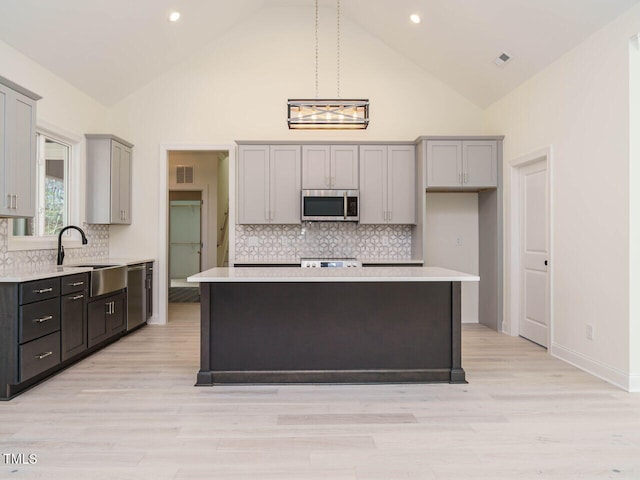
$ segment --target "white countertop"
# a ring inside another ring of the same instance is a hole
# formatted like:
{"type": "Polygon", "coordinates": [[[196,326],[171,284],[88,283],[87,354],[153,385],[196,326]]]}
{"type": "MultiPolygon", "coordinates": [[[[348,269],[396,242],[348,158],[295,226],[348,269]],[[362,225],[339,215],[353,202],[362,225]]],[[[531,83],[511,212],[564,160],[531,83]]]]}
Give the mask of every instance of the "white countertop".
{"type": "Polygon", "coordinates": [[[88,266],[78,266],[81,265],[130,265],[149,262],[153,262],[153,259],[143,258],[110,258],[99,260],[87,260],[75,259],[67,264],[60,266],[49,264],[25,265],[17,266],[5,269],[0,269],[0,283],[18,283],[73,274],[77,273],[88,272],[93,269],[88,266]]]}
{"type": "Polygon", "coordinates": [[[480,280],[479,276],[437,267],[395,267],[331,268],[267,267],[213,268],[187,278],[189,282],[331,282],[432,282],[445,281],[476,282],[480,280]]]}

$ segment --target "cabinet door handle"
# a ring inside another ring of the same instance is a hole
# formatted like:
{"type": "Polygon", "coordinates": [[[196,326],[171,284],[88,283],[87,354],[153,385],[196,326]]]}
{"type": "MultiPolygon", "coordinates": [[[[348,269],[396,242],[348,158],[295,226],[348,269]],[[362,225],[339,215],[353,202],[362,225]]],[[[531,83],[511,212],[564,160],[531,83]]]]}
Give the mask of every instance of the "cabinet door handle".
{"type": "Polygon", "coordinates": [[[468,183],[468,172],[465,172],[464,175],[464,183],[468,183]]]}
{"type": "Polygon", "coordinates": [[[33,323],[37,323],[39,324],[53,319],[53,315],[49,315],[44,317],[35,319],[32,320],[33,323]]]}
{"type": "Polygon", "coordinates": [[[74,282],[67,285],[74,287],[82,285],[84,285],[84,282],[82,281],[80,282],[74,282]]]}
{"type": "Polygon", "coordinates": [[[14,209],[18,209],[18,200],[19,196],[18,195],[14,195],[15,201],[14,209]]]}
{"type": "Polygon", "coordinates": [[[81,294],[70,298],[70,300],[74,301],[84,298],[84,296],[85,295],[81,294]]]}
{"type": "Polygon", "coordinates": [[[388,211],[388,221],[391,221],[392,219],[392,211],[388,211]]]}
{"type": "Polygon", "coordinates": [[[34,290],[33,293],[40,294],[51,292],[53,291],[53,288],[49,287],[44,289],[34,290]]]}
{"type": "Polygon", "coordinates": [[[49,356],[53,355],[53,352],[51,351],[47,351],[49,352],[45,352],[38,355],[35,355],[34,358],[38,360],[41,360],[49,356]]]}
{"type": "Polygon", "coordinates": [[[9,194],[7,194],[7,209],[11,209],[12,207],[12,196],[9,194]]]}

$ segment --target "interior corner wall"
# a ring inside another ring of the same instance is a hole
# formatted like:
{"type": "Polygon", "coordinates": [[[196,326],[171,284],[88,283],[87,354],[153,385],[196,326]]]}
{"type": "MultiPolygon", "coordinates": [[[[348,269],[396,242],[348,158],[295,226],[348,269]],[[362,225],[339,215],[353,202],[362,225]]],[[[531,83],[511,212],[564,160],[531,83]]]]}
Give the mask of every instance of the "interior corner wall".
{"type": "MultiPolygon", "coordinates": [[[[479,271],[479,228],[478,193],[427,192],[426,197],[426,239],[425,264],[447,268],[477,275],[479,271]]],[[[462,323],[479,323],[479,284],[475,282],[462,282],[462,323]]]]}
{"type": "MultiPolygon", "coordinates": [[[[78,159],[79,163],[73,164],[71,170],[71,208],[72,214],[78,216],[78,225],[82,225],[85,219],[85,196],[86,184],[85,151],[84,134],[89,132],[98,133],[106,132],[109,117],[107,108],[95,101],[79,90],[0,40],[0,75],[43,97],[37,103],[37,113],[36,124],[38,128],[45,128],[69,138],[79,140],[79,149],[73,156],[73,161],[78,159]]],[[[55,263],[55,249],[7,252],[7,235],[0,235],[0,264],[4,265],[3,261],[11,257],[12,265],[18,267],[35,263],[55,263]]],[[[109,227],[102,225],[89,227],[86,232],[92,244],[88,247],[67,250],[70,257],[87,259],[107,255],[109,246],[109,227]]]]}
{"type": "Polygon", "coordinates": [[[107,108],[67,82],[0,40],[0,74],[25,88],[43,97],[37,103],[37,121],[44,121],[60,129],[71,133],[77,136],[82,136],[86,133],[104,133],[108,122],[109,114],[107,108]]]}
{"type": "MultiPolygon", "coordinates": [[[[552,147],[552,236],[551,240],[553,297],[551,353],[615,384],[627,389],[631,371],[638,371],[637,358],[630,364],[630,330],[629,241],[630,219],[629,156],[629,39],[640,31],[640,4],[597,32],[564,56],[486,110],[486,133],[504,134],[504,173],[505,199],[509,199],[509,161],[541,148],[552,147]],[[586,324],[593,325],[593,341],[586,338],[586,324]]],[[[508,232],[509,205],[505,204],[505,232],[508,232]]],[[[637,334],[631,341],[638,342],[637,334]]],[[[640,349],[637,343],[632,348],[640,349]]]]}

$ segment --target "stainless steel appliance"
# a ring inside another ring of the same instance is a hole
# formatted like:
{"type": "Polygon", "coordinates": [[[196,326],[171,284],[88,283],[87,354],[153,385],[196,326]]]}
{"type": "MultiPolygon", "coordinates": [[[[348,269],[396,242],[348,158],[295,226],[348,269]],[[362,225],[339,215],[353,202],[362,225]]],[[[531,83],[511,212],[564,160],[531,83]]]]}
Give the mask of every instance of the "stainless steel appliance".
{"type": "Polygon", "coordinates": [[[118,291],[127,287],[127,271],[125,266],[121,265],[99,265],[90,264],[86,265],[73,265],[81,267],[89,267],[93,269],[90,273],[90,296],[95,297],[118,291]]]}
{"type": "Polygon", "coordinates": [[[146,286],[147,284],[146,269],[145,264],[135,264],[127,267],[127,332],[145,323],[147,319],[146,286]]]}
{"type": "Polygon", "coordinates": [[[301,195],[301,217],[302,221],[351,221],[355,222],[359,220],[359,194],[358,190],[302,190],[301,195]]]}
{"type": "Polygon", "coordinates": [[[301,258],[301,267],[304,268],[357,268],[362,266],[361,262],[353,258],[320,259],[308,258],[301,258]]]}

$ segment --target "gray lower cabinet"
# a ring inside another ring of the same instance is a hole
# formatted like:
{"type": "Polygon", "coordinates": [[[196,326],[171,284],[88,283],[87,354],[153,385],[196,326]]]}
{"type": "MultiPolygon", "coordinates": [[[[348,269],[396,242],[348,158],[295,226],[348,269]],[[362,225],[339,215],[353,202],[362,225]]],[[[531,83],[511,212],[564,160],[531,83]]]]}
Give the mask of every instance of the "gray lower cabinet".
{"type": "Polygon", "coordinates": [[[87,316],[86,309],[89,283],[87,273],[73,275],[62,278],[62,291],[63,295],[60,300],[62,328],[61,329],[61,350],[62,360],[64,361],[82,353],[87,350],[88,346],[87,337],[87,316]]]}
{"type": "Polygon", "coordinates": [[[64,367],[80,359],[109,342],[121,336],[126,327],[126,289],[89,302],[89,273],[75,274],[19,283],[0,283],[0,371],[0,400],[8,400],[64,367]],[[101,336],[95,330],[102,328],[101,336]]]}
{"type": "Polygon", "coordinates": [[[7,399],[26,387],[32,379],[37,379],[58,366],[61,361],[60,277],[21,283],[0,283],[0,357],[0,399],[7,399]]]}
{"type": "Polygon", "coordinates": [[[0,217],[33,217],[35,212],[36,166],[36,103],[41,97],[0,76],[0,217]]]}
{"type": "Polygon", "coordinates": [[[118,293],[107,295],[91,301],[88,305],[87,313],[88,323],[88,347],[90,348],[121,334],[126,330],[126,297],[124,291],[118,293]]]}
{"type": "Polygon", "coordinates": [[[145,297],[146,301],[146,320],[152,317],[153,313],[153,262],[147,262],[146,265],[146,274],[145,289],[146,293],[145,297]]]}

